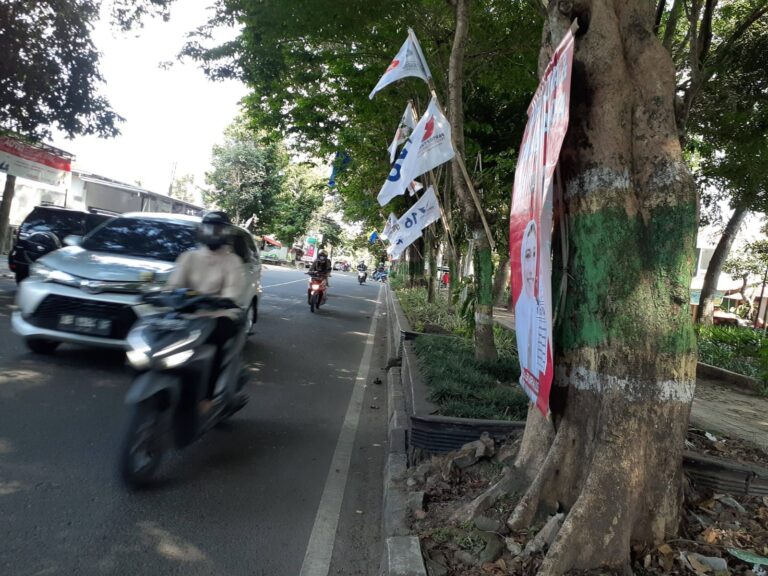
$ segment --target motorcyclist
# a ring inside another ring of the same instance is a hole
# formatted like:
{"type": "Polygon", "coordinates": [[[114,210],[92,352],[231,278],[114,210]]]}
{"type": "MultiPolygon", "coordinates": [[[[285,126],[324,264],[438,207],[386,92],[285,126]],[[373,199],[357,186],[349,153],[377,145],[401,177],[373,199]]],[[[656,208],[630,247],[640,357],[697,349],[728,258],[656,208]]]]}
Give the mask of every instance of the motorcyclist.
{"type": "Polygon", "coordinates": [[[362,272],[363,274],[363,280],[364,282],[367,278],[367,266],[364,261],[360,261],[357,267],[358,272],[362,272]]]}
{"type": "Polygon", "coordinates": [[[310,268],[310,273],[317,273],[323,277],[326,282],[326,286],[329,286],[328,279],[331,273],[331,263],[326,251],[321,249],[318,253],[316,260],[312,264],[310,268]]]}
{"type": "MultiPolygon", "coordinates": [[[[182,254],[177,258],[174,270],[167,283],[169,288],[186,288],[204,295],[210,295],[231,300],[239,306],[244,305],[241,301],[246,281],[246,272],[244,263],[239,256],[234,253],[230,245],[233,237],[231,221],[225,212],[213,211],[206,214],[203,218],[198,229],[199,246],[182,254]]],[[[208,341],[216,346],[217,350],[209,383],[207,398],[201,405],[201,411],[205,412],[209,407],[224,356],[224,344],[238,333],[238,323],[241,319],[240,309],[234,309],[217,311],[209,313],[217,318],[217,324],[208,341]]]]}

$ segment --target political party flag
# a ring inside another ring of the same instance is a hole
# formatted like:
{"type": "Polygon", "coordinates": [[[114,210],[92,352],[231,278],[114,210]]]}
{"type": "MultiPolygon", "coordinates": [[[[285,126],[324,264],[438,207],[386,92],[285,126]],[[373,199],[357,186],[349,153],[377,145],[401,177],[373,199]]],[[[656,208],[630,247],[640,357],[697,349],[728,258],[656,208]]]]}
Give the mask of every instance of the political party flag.
{"type": "Polygon", "coordinates": [[[569,120],[569,102],[574,41],[573,34],[569,31],[554,53],[528,109],[528,118],[516,166],[510,220],[511,289],[515,310],[515,329],[521,370],[520,385],[541,412],[547,414],[549,410],[549,396],[554,374],[553,359],[551,269],[551,241],[554,173],[569,120]]]}
{"type": "Polygon", "coordinates": [[[371,100],[377,92],[388,85],[402,78],[411,76],[418,77],[426,81],[431,77],[431,73],[425,60],[420,46],[413,30],[409,28],[408,37],[391,63],[369,96],[371,100]]]}
{"type": "Polygon", "coordinates": [[[409,101],[406,108],[394,137],[388,149],[390,153],[390,163],[394,163],[397,153],[397,147],[405,143],[415,127],[415,122],[413,116],[412,106],[409,101]]]}
{"type": "Polygon", "coordinates": [[[388,240],[390,235],[393,231],[398,222],[398,220],[394,213],[390,213],[387,219],[386,224],[380,236],[385,240],[388,240]]]}
{"type": "Polygon", "coordinates": [[[408,139],[377,197],[380,205],[384,206],[395,196],[404,194],[407,186],[417,177],[437,166],[452,159],[455,154],[451,140],[451,126],[441,111],[436,98],[433,97],[425,113],[408,139]]]}
{"type": "Polygon", "coordinates": [[[371,244],[375,243],[379,236],[378,232],[376,230],[372,230],[374,231],[370,234],[369,241],[370,245],[371,244]]]}
{"type": "Polygon", "coordinates": [[[419,201],[405,212],[398,221],[396,228],[390,237],[391,244],[387,249],[387,253],[393,258],[398,258],[406,248],[421,236],[422,230],[440,218],[440,208],[433,187],[430,186],[419,201]]]}

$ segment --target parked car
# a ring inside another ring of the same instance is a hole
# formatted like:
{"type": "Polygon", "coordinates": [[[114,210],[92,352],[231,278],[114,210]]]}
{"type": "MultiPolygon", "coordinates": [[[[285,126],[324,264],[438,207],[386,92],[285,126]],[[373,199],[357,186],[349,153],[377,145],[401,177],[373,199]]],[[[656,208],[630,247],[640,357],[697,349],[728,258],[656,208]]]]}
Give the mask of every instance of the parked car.
{"type": "Polygon", "coordinates": [[[26,217],[18,229],[13,247],[8,256],[9,269],[14,272],[17,284],[28,276],[30,265],[46,254],[63,246],[63,241],[66,236],[72,235],[83,236],[110,218],[117,216],[116,213],[94,209],[87,211],[83,211],[55,206],[36,206],[26,217]]]}
{"type": "MultiPolygon", "coordinates": [[[[30,268],[30,277],[19,285],[16,301],[17,309],[12,316],[12,329],[23,338],[33,352],[51,353],[63,342],[118,349],[126,348],[126,336],[144,307],[139,305],[141,293],[162,289],[174,267],[174,263],[179,254],[196,246],[199,217],[171,214],[131,213],[112,219],[82,238],[70,236],[65,239],[66,247],[43,256],[30,268]]],[[[248,281],[239,303],[246,310],[249,322],[256,322],[261,281],[261,266],[258,250],[250,233],[236,226],[233,249],[245,262],[248,281]]]]}

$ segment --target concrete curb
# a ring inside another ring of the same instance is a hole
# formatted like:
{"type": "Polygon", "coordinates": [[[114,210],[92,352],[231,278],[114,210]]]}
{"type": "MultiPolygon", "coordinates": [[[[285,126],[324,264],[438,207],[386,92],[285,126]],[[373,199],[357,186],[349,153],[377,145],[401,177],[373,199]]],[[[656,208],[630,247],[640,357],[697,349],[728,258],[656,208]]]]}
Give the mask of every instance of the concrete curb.
{"type": "MultiPolygon", "coordinates": [[[[384,471],[383,501],[382,508],[382,532],[383,548],[379,574],[383,576],[427,576],[418,537],[410,535],[408,516],[409,502],[412,498],[407,488],[404,477],[408,467],[407,451],[409,430],[409,420],[401,368],[392,366],[387,373],[388,438],[388,453],[384,471]]],[[[390,359],[400,357],[402,349],[400,334],[401,330],[410,328],[388,285],[386,289],[387,317],[387,354],[390,359]]]]}
{"type": "Polygon", "coordinates": [[[758,380],[745,375],[733,372],[725,369],[699,362],[698,361],[696,373],[697,378],[708,378],[718,380],[758,394],[761,388],[761,384],[758,380]]]}

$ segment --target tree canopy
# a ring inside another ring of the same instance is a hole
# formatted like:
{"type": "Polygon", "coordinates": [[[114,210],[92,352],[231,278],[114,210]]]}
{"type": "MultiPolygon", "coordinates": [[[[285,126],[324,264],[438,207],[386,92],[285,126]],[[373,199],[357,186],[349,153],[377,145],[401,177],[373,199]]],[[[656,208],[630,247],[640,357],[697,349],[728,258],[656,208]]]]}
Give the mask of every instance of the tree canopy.
{"type": "MultiPolygon", "coordinates": [[[[99,68],[99,54],[91,38],[94,23],[99,19],[101,3],[93,0],[8,0],[0,3],[0,36],[3,48],[3,57],[0,61],[0,129],[20,134],[34,140],[41,140],[50,136],[52,128],[56,127],[70,137],[81,134],[109,137],[119,133],[118,125],[122,120],[98,89],[103,80],[99,68]]],[[[112,24],[126,31],[140,24],[144,17],[160,15],[166,18],[171,0],[115,0],[110,7],[112,24]]]]}

